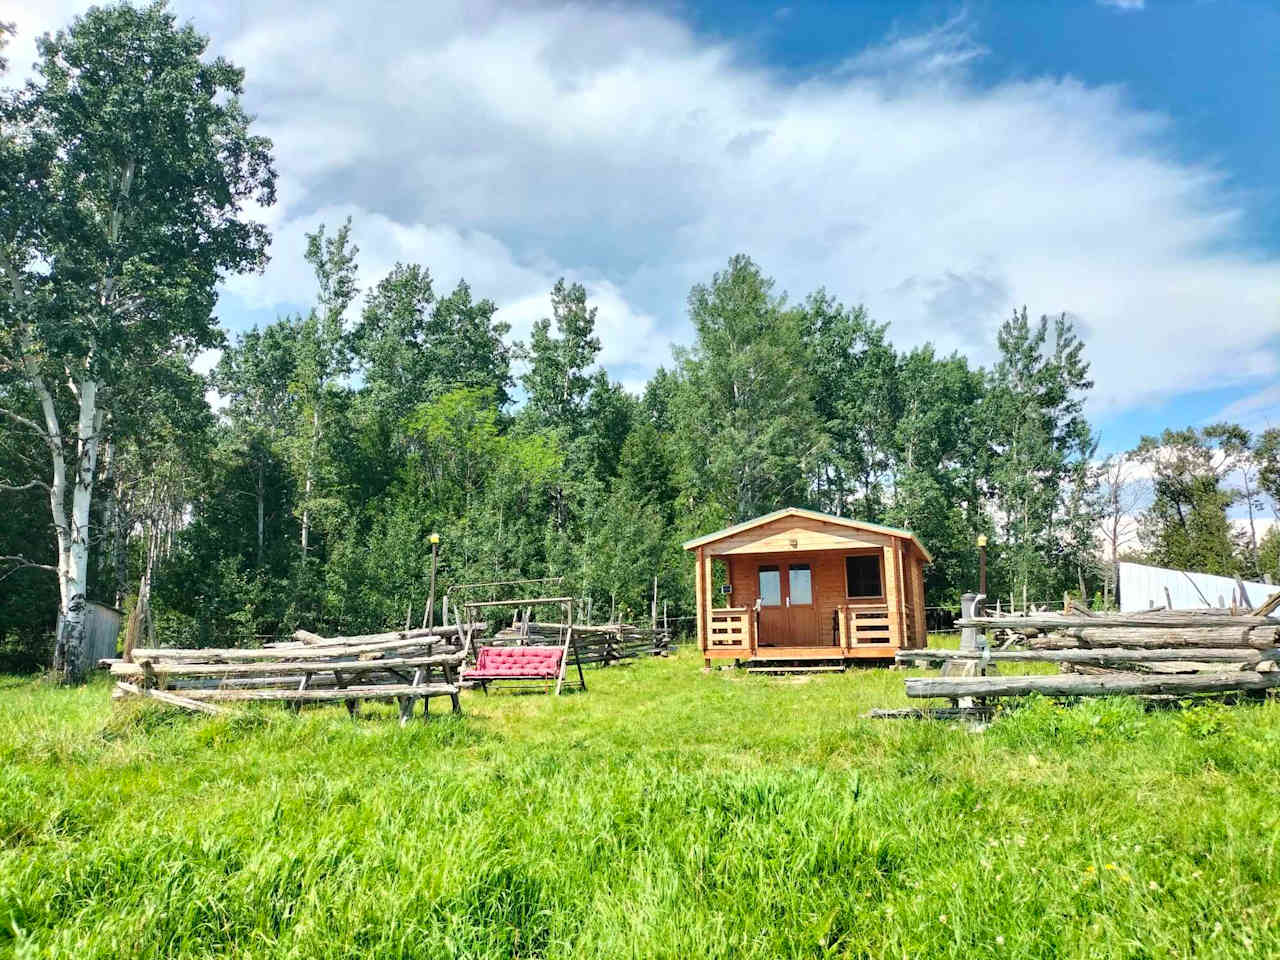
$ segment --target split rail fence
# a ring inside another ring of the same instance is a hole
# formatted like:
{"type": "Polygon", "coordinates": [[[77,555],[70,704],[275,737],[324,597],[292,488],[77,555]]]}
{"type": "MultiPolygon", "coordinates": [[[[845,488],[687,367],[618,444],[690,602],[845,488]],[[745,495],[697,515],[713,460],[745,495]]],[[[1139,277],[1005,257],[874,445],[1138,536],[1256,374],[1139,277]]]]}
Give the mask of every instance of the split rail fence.
{"type": "MultiPolygon", "coordinates": [[[[1225,609],[1159,610],[1108,615],[1069,607],[1063,614],[1035,613],[1019,616],[984,616],[969,610],[957,623],[965,632],[961,649],[924,649],[899,651],[898,663],[943,665],[943,676],[907,678],[906,695],[914,699],[947,698],[953,707],[929,715],[957,716],[990,713],[995,700],[1036,694],[1060,698],[1135,695],[1152,700],[1175,700],[1194,695],[1258,696],[1280,687],[1280,622],[1271,617],[1280,606],[1280,592],[1256,611],[1234,611],[1225,609]],[[1058,665],[1058,674],[992,675],[1000,664],[1046,663],[1058,665]]],[[[878,710],[871,715],[887,717],[926,715],[920,710],[878,710]]]]}

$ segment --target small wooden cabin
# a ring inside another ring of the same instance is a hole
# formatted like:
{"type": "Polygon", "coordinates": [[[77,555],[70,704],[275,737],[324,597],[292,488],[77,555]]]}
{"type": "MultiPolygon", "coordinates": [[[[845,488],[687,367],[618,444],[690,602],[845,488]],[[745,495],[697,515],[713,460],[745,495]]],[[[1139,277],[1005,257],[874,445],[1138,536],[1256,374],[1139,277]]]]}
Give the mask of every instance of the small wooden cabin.
{"type": "Polygon", "coordinates": [[[753,660],[813,660],[892,659],[896,651],[926,645],[925,603],[923,569],[933,559],[912,532],[790,507],[686,542],[684,548],[695,553],[697,634],[707,665],[714,659],[753,660]]]}

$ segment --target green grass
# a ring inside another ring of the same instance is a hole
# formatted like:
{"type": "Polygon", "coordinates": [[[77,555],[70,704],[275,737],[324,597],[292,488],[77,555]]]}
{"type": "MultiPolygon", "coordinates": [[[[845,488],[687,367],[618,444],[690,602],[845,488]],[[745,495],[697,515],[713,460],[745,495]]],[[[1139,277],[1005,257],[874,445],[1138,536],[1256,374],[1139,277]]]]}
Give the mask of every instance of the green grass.
{"type": "Polygon", "coordinates": [[[796,680],[701,671],[700,659],[686,655],[588,674],[590,693],[562,697],[467,694],[463,716],[398,727],[390,708],[370,708],[354,723],[339,706],[292,715],[269,706],[229,720],[111,702],[105,682],[70,691],[24,680],[0,680],[0,953],[28,957],[821,957],[1257,957],[1280,954],[1280,703],[1143,714],[1132,702],[1108,701],[1061,709],[1043,701],[1001,717],[983,732],[944,723],[862,720],[865,709],[904,704],[901,672],[868,670],[796,680]]]}

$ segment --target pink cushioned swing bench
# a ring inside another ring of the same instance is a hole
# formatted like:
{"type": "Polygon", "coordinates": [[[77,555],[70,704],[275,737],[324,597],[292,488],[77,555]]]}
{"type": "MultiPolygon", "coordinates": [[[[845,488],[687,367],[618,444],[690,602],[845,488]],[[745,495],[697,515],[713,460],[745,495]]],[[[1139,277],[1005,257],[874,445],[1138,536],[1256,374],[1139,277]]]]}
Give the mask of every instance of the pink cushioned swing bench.
{"type": "MultiPolygon", "coordinates": [[[[577,686],[585,692],[586,686],[571,619],[566,626],[563,643],[558,646],[541,645],[483,646],[479,648],[475,666],[462,671],[462,681],[472,683],[478,683],[486,695],[490,682],[521,682],[525,685],[542,684],[546,692],[550,692],[550,686],[554,681],[556,695],[560,693],[566,681],[568,655],[571,649],[578,675],[577,686]]],[[[534,602],[566,604],[572,598],[551,598],[534,602]]],[[[466,604],[478,607],[511,603],[506,601],[482,603],[466,604]]]]}

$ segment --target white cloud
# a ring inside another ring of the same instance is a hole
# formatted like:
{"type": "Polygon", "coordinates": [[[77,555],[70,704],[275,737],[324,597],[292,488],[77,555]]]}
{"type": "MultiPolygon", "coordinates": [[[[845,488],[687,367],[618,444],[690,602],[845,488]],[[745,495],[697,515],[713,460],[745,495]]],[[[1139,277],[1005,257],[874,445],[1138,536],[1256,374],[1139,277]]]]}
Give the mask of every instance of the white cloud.
{"type": "Polygon", "coordinates": [[[560,274],[586,282],[599,302],[606,363],[632,381],[669,357],[668,342],[690,337],[682,306],[690,283],[705,280],[735,252],[747,251],[794,296],[821,285],[848,302],[863,301],[902,346],[929,340],[989,362],[996,328],[1014,306],[1078,317],[1097,384],[1094,413],[1113,411],[1208,387],[1264,388],[1280,371],[1273,335],[1280,326],[1280,262],[1239,243],[1246,212],[1225,171],[1179,159],[1171,146],[1178,129],[1167,117],[1136,109],[1119,88],[1089,86],[1069,77],[1040,77],[981,86],[968,73],[981,51],[974,24],[961,19],[919,36],[895,36],[871,50],[851,50],[842,67],[797,80],[752,64],[733,46],[705,41],[674,16],[610,5],[371,4],[351,7],[284,1],[270,5],[179,6],[247,71],[247,103],[275,144],[284,181],[275,211],[276,258],[265,277],[233,280],[228,289],[261,305],[306,299],[312,286],[301,258],[301,233],[318,222],[354,215],[366,284],[397,259],[419,259],[446,285],[462,274],[520,328],[545,310],[547,288],[560,274]]]}
{"type": "Polygon", "coordinates": [[[1207,422],[1237,422],[1249,429],[1256,431],[1280,427],[1280,384],[1273,383],[1261,389],[1251,393],[1225,406],[1212,417],[1207,422]]]}
{"type": "Polygon", "coordinates": [[[1111,7],[1124,11],[1139,11],[1145,9],[1145,0],[1097,0],[1099,5],[1111,7]]]}

